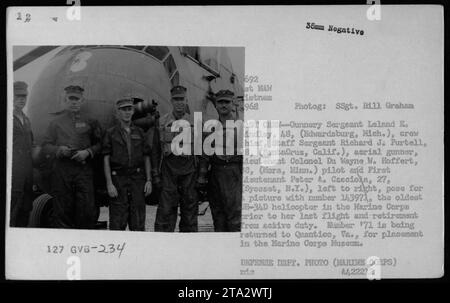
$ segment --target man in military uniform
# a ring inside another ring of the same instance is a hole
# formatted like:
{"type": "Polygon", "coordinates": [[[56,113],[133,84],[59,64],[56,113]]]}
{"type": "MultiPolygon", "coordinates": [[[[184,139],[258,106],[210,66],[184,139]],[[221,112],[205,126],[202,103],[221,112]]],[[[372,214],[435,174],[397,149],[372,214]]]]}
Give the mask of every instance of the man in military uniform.
{"type": "Polygon", "coordinates": [[[219,120],[223,127],[223,150],[222,154],[216,153],[209,157],[209,162],[211,166],[209,181],[209,188],[208,192],[210,205],[214,223],[214,228],[216,232],[235,232],[240,231],[241,227],[242,191],[242,167],[243,163],[242,154],[238,153],[239,147],[237,129],[235,128],[226,130],[226,120],[236,121],[236,117],[233,112],[233,107],[234,93],[228,90],[220,90],[215,97],[215,106],[219,116],[219,120]],[[226,145],[234,139],[233,149],[232,153],[226,151],[226,145]]]}
{"type": "Polygon", "coordinates": [[[11,195],[10,218],[10,227],[26,227],[28,223],[29,214],[32,208],[32,191],[33,177],[32,158],[33,136],[30,122],[27,116],[22,112],[26,104],[28,92],[26,83],[21,81],[14,82],[13,117],[13,139],[12,162],[12,180],[11,195]]]}
{"type": "Polygon", "coordinates": [[[133,99],[126,97],[116,101],[117,115],[119,120],[119,124],[107,130],[103,143],[104,165],[104,171],[108,193],[111,198],[109,209],[110,225],[110,230],[125,230],[128,222],[129,229],[133,231],[145,231],[145,221],[146,207],[144,194],[149,195],[152,190],[152,184],[150,167],[150,148],[148,144],[143,130],[130,122],[134,112],[133,99]],[[128,201],[129,193],[132,199],[128,201]]]}
{"type": "Polygon", "coordinates": [[[62,114],[50,123],[43,141],[42,150],[47,157],[55,157],[51,179],[54,214],[53,223],[56,228],[70,228],[91,229],[95,227],[97,212],[94,195],[92,160],[95,155],[101,151],[101,144],[102,132],[98,121],[88,118],[80,110],[84,101],[83,94],[84,90],[82,84],[76,80],[72,80],[65,88],[65,98],[64,102],[66,109],[62,114]]]}
{"type": "MultiPolygon", "coordinates": [[[[198,231],[198,205],[196,188],[196,183],[198,179],[202,179],[202,175],[197,172],[199,164],[192,147],[190,155],[175,155],[171,148],[172,140],[178,135],[170,129],[175,121],[180,120],[188,121],[193,129],[193,120],[191,115],[187,113],[186,87],[180,86],[176,86],[171,89],[171,99],[173,111],[165,115],[160,118],[159,134],[154,138],[160,138],[160,143],[162,159],[160,171],[156,171],[155,181],[155,185],[161,184],[161,194],[156,216],[155,225],[155,231],[173,232],[177,221],[178,205],[180,204],[181,217],[179,227],[180,232],[194,232],[198,231]]],[[[185,144],[191,144],[193,142],[182,142],[185,144]]]]}

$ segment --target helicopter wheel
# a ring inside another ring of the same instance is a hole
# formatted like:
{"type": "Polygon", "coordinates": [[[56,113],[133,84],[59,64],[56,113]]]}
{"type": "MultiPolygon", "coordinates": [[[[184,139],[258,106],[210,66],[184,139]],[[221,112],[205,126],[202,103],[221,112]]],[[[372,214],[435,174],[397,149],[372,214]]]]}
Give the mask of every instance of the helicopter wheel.
{"type": "Polygon", "coordinates": [[[52,201],[53,197],[48,194],[42,194],[36,198],[33,202],[33,208],[30,214],[29,223],[29,227],[33,227],[37,228],[42,227],[46,228],[51,227],[51,216],[53,212],[53,205],[52,201]]]}

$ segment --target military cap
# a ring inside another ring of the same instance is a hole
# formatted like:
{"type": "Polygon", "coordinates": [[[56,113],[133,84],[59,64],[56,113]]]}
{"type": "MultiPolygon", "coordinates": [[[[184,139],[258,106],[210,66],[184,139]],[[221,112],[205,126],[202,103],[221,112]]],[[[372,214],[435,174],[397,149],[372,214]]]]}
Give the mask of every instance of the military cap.
{"type": "Polygon", "coordinates": [[[134,103],[132,98],[131,97],[127,95],[128,96],[123,96],[123,97],[116,101],[116,108],[118,109],[129,106],[133,106],[134,103]]]}
{"type": "Polygon", "coordinates": [[[234,97],[234,93],[232,91],[228,90],[220,90],[220,91],[216,93],[215,98],[216,101],[222,100],[233,101],[234,97]]]}
{"type": "Polygon", "coordinates": [[[79,79],[69,79],[66,83],[64,89],[67,93],[76,93],[80,94],[84,91],[83,84],[79,79]]]}
{"type": "Polygon", "coordinates": [[[27,90],[28,86],[25,82],[21,81],[18,81],[14,82],[14,94],[17,95],[28,95],[28,91],[27,90]]]}
{"type": "Polygon", "coordinates": [[[179,85],[178,86],[174,86],[170,91],[171,92],[171,96],[172,98],[181,97],[185,97],[187,89],[183,86],[179,85]]]}

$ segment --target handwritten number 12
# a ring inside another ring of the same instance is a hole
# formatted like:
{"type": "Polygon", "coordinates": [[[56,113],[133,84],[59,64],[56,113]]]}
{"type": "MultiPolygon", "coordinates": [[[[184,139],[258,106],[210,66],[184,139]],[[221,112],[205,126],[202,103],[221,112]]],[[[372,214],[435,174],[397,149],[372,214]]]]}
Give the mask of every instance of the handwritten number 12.
{"type": "MultiPolygon", "coordinates": [[[[24,22],[30,22],[31,20],[31,14],[27,13],[25,14],[25,18],[24,22]]],[[[17,18],[16,20],[22,21],[22,13],[20,12],[17,13],[17,18]]]]}

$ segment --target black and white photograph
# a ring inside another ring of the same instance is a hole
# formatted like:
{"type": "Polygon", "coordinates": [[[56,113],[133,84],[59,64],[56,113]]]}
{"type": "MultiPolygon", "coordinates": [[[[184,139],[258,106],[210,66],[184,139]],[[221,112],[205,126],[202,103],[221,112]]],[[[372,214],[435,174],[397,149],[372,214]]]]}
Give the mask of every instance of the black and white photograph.
{"type": "Polygon", "coordinates": [[[235,146],[232,153],[187,152],[179,155],[172,148],[172,142],[180,131],[172,129],[172,124],[179,119],[190,123],[192,138],[180,143],[194,146],[194,135],[199,141],[201,149],[207,135],[202,126],[208,120],[222,121],[224,127],[227,120],[243,120],[244,48],[210,47],[184,47],[141,45],[71,45],[67,46],[14,46],[14,117],[10,227],[129,230],[134,231],[181,232],[239,232],[241,227],[242,185],[242,155],[235,146]],[[200,124],[194,130],[194,115],[200,124]]]}
{"type": "Polygon", "coordinates": [[[220,297],[270,300],[277,295],[263,281],[274,279],[354,279],[374,281],[388,279],[441,279],[444,274],[444,17],[442,5],[389,5],[373,3],[355,5],[189,6],[87,6],[82,2],[52,7],[13,6],[7,9],[6,53],[7,75],[6,126],[5,273],[9,280],[187,280],[185,285],[169,295],[174,298],[213,302],[220,297]],[[262,280],[259,288],[195,289],[192,280],[262,280]]]}

